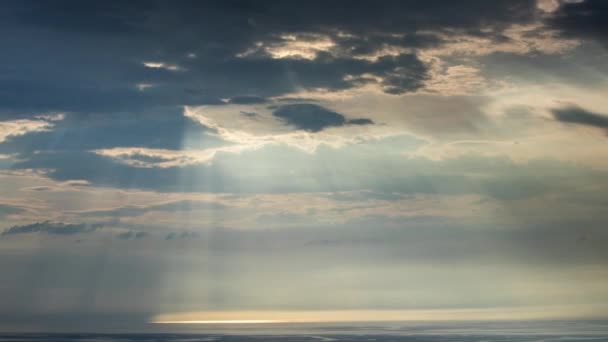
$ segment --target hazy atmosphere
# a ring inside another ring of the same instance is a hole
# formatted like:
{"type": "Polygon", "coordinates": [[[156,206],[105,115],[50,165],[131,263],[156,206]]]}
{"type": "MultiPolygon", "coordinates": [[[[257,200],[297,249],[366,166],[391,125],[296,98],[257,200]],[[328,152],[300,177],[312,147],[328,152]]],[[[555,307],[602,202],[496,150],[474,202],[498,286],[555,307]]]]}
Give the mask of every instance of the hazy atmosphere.
{"type": "Polygon", "coordinates": [[[156,323],[195,321],[255,321],[318,322],[386,320],[591,319],[608,317],[608,0],[345,1],[6,1],[0,4],[0,331],[32,331],[106,329],[127,324],[137,331],[156,323]]]}

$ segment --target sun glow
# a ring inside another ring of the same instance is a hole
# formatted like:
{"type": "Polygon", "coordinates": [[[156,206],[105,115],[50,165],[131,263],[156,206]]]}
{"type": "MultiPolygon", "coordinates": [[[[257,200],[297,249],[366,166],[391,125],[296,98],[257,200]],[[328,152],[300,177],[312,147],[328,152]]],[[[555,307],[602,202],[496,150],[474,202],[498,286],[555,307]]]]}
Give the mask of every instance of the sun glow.
{"type": "Polygon", "coordinates": [[[280,323],[288,323],[287,321],[273,320],[186,320],[184,321],[155,321],[152,323],[159,324],[259,324],[280,323]]]}
{"type": "Polygon", "coordinates": [[[597,312],[603,312],[607,310],[606,305],[584,306],[572,305],[568,306],[538,306],[506,308],[436,309],[398,310],[340,310],[284,311],[232,311],[210,312],[186,312],[161,314],[152,318],[150,323],[159,324],[256,324],[279,323],[318,323],[392,321],[470,321],[483,320],[562,319],[585,318],[593,317],[597,312]]]}

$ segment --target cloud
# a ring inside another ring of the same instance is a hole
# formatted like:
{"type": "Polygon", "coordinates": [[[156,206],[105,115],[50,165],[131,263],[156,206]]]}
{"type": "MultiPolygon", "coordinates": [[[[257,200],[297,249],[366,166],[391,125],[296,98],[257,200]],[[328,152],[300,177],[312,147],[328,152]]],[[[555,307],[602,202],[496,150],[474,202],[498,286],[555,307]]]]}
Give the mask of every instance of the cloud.
{"type": "Polygon", "coordinates": [[[313,60],[321,53],[326,52],[337,44],[328,36],[319,34],[282,34],[279,38],[267,43],[260,42],[256,42],[254,46],[241,53],[237,54],[238,57],[247,57],[251,55],[267,55],[275,59],[291,58],[313,60]]]}
{"type": "Polygon", "coordinates": [[[106,210],[87,211],[80,214],[83,216],[88,217],[98,217],[109,216],[126,217],[139,216],[149,212],[153,212],[157,211],[164,212],[174,212],[200,210],[222,210],[229,207],[221,203],[204,201],[183,200],[178,201],[149,205],[147,206],[129,206],[106,210]]]}
{"type": "Polygon", "coordinates": [[[518,56],[525,55],[536,56],[540,54],[545,55],[555,54],[559,55],[569,51],[581,44],[581,40],[570,37],[560,36],[559,31],[552,29],[542,22],[532,22],[523,24],[513,24],[494,34],[463,33],[457,36],[440,34],[445,43],[422,51],[425,60],[430,59],[434,62],[448,60],[452,58],[472,56],[490,56],[496,54],[505,54],[518,56]]]}
{"type": "Polygon", "coordinates": [[[201,4],[173,3],[161,7],[143,3],[98,5],[94,8],[71,2],[69,11],[59,10],[55,4],[8,3],[2,6],[8,30],[0,33],[6,52],[0,58],[0,66],[8,77],[0,79],[2,111],[15,115],[44,111],[65,111],[77,113],[146,113],[162,110],[171,110],[186,105],[223,104],[222,99],[234,99],[235,103],[244,96],[264,98],[288,94],[304,89],[344,90],[370,83],[391,94],[403,94],[421,89],[428,74],[428,64],[419,58],[419,51],[457,40],[462,35],[483,37],[490,42],[504,41],[503,31],[514,25],[534,22],[537,18],[536,2],[532,0],[494,1],[490,4],[477,0],[470,0],[453,4],[433,1],[422,3],[387,0],[373,6],[352,6],[346,0],[330,8],[320,1],[284,4],[268,1],[225,4],[214,2],[201,4]],[[289,13],[300,13],[299,20],[285,20],[289,13]],[[56,87],[56,80],[62,80],[62,87],[56,87]]]}
{"type": "MultiPolygon", "coordinates": [[[[165,192],[200,192],[249,194],[260,193],[297,193],[354,191],[364,189],[379,194],[405,195],[416,194],[437,194],[446,195],[479,194],[507,200],[529,198],[542,195],[549,191],[562,191],[561,185],[584,177],[589,183],[606,176],[600,170],[594,171],[553,160],[531,160],[517,162],[503,156],[459,155],[438,160],[405,155],[407,151],[413,152],[421,145],[421,141],[410,136],[400,136],[339,147],[321,146],[313,153],[284,145],[272,144],[237,154],[227,153],[218,155],[211,164],[192,165],[166,168],[138,168],[90,153],[83,154],[69,153],[41,153],[34,155],[32,159],[15,163],[13,169],[28,169],[37,168],[49,170],[45,176],[61,181],[78,179],[89,181],[92,186],[109,186],[127,189],[144,189],[165,192]]],[[[138,208],[122,209],[137,214],[150,209],[138,208]]],[[[112,211],[98,214],[113,215],[112,211]]]]}
{"type": "Polygon", "coordinates": [[[551,26],[559,30],[564,36],[569,37],[586,38],[595,40],[603,44],[608,44],[608,7],[605,1],[601,0],[588,0],[580,1],[576,0],[568,1],[562,1],[558,9],[549,17],[548,21],[551,26]]]}
{"type": "Polygon", "coordinates": [[[5,217],[9,215],[17,214],[21,213],[25,211],[26,210],[20,207],[6,204],[0,204],[0,218],[5,217]]]}
{"type": "Polygon", "coordinates": [[[267,100],[264,98],[257,96],[234,96],[236,97],[229,98],[226,103],[233,104],[254,104],[265,103],[267,100]]]}
{"type": "MultiPolygon", "coordinates": [[[[196,5],[184,3],[171,4],[164,8],[138,3],[126,5],[99,5],[93,13],[85,6],[71,4],[72,10],[66,12],[49,5],[36,6],[8,4],[4,7],[11,33],[0,33],[8,53],[0,56],[0,72],[7,66],[6,74],[17,76],[0,79],[0,112],[8,118],[43,122],[40,128],[23,121],[29,134],[6,135],[0,146],[0,153],[18,153],[17,160],[28,160],[37,151],[93,151],[122,163],[142,168],[159,167],[170,168],[209,162],[219,152],[235,152],[230,149],[208,150],[248,139],[249,147],[257,148],[267,143],[285,143],[314,152],[321,139],[306,134],[276,137],[276,131],[262,137],[232,130],[232,141],[215,130],[181,115],[183,107],[205,105],[212,107],[249,106],[280,103],[277,98],[304,91],[331,94],[365,86],[386,94],[400,95],[427,90],[447,95],[475,92],[487,86],[479,68],[464,65],[444,66],[438,73],[434,66],[438,58],[445,59],[464,54],[493,53],[500,44],[501,51],[523,53],[539,50],[556,53],[564,49],[550,49],[533,39],[545,37],[546,31],[538,21],[536,3],[532,1],[494,1],[491,5],[471,0],[461,4],[426,4],[385,1],[374,6],[348,6],[348,11],[329,8],[317,0],[304,4],[248,3],[242,6],[213,3],[196,5]],[[69,112],[64,120],[48,123],[32,118],[32,113],[69,112]],[[301,13],[306,20],[284,21],[284,13],[301,13]],[[125,40],[130,43],[115,49],[113,39],[125,40]],[[230,30],[222,30],[226,23],[233,23],[230,30]],[[525,48],[514,44],[526,40],[525,48]],[[30,33],[32,29],[39,30],[34,38],[30,33]],[[208,42],[204,47],[196,43],[201,40],[208,42]],[[199,26],[201,19],[209,24],[204,27],[199,26]],[[88,17],[91,22],[83,23],[81,17],[88,17]],[[62,80],[62,87],[56,87],[56,80],[62,80]],[[145,148],[141,153],[129,148],[145,148]]],[[[305,132],[319,132],[328,127],[367,125],[380,121],[375,117],[350,119],[350,112],[337,109],[330,104],[316,107],[302,103],[293,108],[277,106],[275,117],[305,132]],[[310,111],[311,115],[298,115],[296,111],[310,111]]],[[[460,124],[437,119],[436,110],[424,110],[424,115],[411,120],[413,126],[458,128],[460,124]]],[[[240,116],[274,128],[267,115],[242,107],[240,116]]],[[[473,128],[484,119],[469,109],[449,116],[466,116],[466,128],[473,128]]],[[[361,138],[345,139],[338,137],[332,146],[361,138]]],[[[325,136],[323,143],[334,137],[325,136]]]]}
{"type": "Polygon", "coordinates": [[[221,151],[233,151],[234,147],[214,148],[198,150],[172,150],[160,149],[138,148],[130,148],[118,147],[116,148],[94,150],[93,152],[99,155],[112,158],[117,161],[131,166],[144,168],[157,167],[165,168],[201,164],[211,162],[217,153],[221,151]]]}
{"type": "MultiPolygon", "coordinates": [[[[380,136],[391,135],[386,133],[392,131],[381,125],[373,125],[372,119],[348,119],[343,115],[316,104],[298,103],[290,103],[302,100],[277,98],[264,104],[186,107],[184,111],[184,115],[212,130],[217,137],[234,144],[217,148],[212,156],[214,161],[225,152],[241,154],[245,152],[262,148],[269,145],[284,145],[297,148],[313,154],[317,148],[324,145],[331,146],[336,148],[350,144],[376,139],[380,136]],[[302,125],[316,125],[303,129],[296,129],[287,119],[294,123],[302,125]],[[318,130],[322,127],[335,127],[332,131],[326,130],[312,131],[312,129],[318,130]],[[281,113],[281,109],[291,108],[288,113],[281,113]],[[274,114],[278,111],[285,116],[285,119],[274,114]],[[359,126],[369,126],[363,129],[359,126]],[[334,126],[340,122],[341,126],[334,126]]],[[[195,151],[185,150],[184,153],[207,153],[212,151],[195,151]]]]}
{"type": "Polygon", "coordinates": [[[149,233],[140,231],[127,231],[129,232],[124,232],[117,235],[117,238],[123,240],[135,240],[144,238],[150,235],[149,233]]]}
{"type": "Polygon", "coordinates": [[[2,143],[6,140],[11,138],[25,135],[29,133],[36,132],[40,132],[49,131],[53,127],[53,123],[46,120],[37,120],[21,119],[19,120],[0,121],[0,143],[2,143]]]}
{"type": "Polygon", "coordinates": [[[432,78],[427,81],[425,89],[426,91],[439,93],[445,95],[459,95],[472,94],[476,92],[486,91],[487,87],[487,81],[482,77],[479,69],[464,65],[448,66],[446,69],[435,73],[432,78]]]}
{"type": "Polygon", "coordinates": [[[372,120],[364,118],[360,119],[348,120],[341,114],[334,112],[315,104],[290,104],[280,106],[272,112],[274,116],[283,120],[288,124],[293,126],[298,129],[313,132],[318,132],[328,127],[337,127],[350,124],[359,125],[364,125],[373,124],[372,120]]]}
{"type": "Polygon", "coordinates": [[[537,0],[537,7],[543,11],[548,12],[553,12],[558,9],[560,5],[560,1],[558,0],[537,0]]]}
{"type": "Polygon", "coordinates": [[[165,237],[165,240],[189,239],[198,238],[199,234],[195,232],[183,231],[185,232],[172,232],[168,233],[165,237]]]}
{"type": "Polygon", "coordinates": [[[582,108],[575,106],[571,106],[567,107],[561,108],[551,110],[555,119],[561,122],[595,127],[602,128],[608,128],[608,116],[606,115],[590,112],[582,108]]]}
{"type": "Polygon", "coordinates": [[[375,192],[367,190],[362,191],[340,192],[335,192],[325,196],[335,201],[359,202],[363,202],[375,200],[388,201],[394,201],[399,200],[403,198],[403,196],[397,193],[383,192],[375,192]]]}
{"type": "Polygon", "coordinates": [[[0,215],[4,220],[0,268],[13,276],[0,283],[3,315],[19,326],[22,312],[40,313],[36,320],[57,331],[84,320],[43,318],[57,312],[83,313],[93,329],[106,320],[151,316],[154,312],[188,311],[200,303],[216,309],[368,308],[510,306],[533,302],[543,304],[562,298],[569,302],[606,300],[604,265],[608,259],[605,228],[606,176],[602,139],[575,129],[559,129],[560,122],[605,129],[605,53],[595,41],[604,39],[603,3],[595,1],[538,0],[382,0],[373,4],[350,0],[289,2],[270,0],[146,2],[99,1],[92,3],[59,0],[52,2],[15,1],[0,3],[2,53],[0,59],[0,163],[2,180],[0,215]],[[67,236],[48,245],[9,237],[15,235],[34,238],[50,234],[67,236]],[[580,103],[584,109],[570,106],[546,112],[557,103],[580,103]],[[516,105],[527,113],[524,118],[506,110],[516,105]],[[101,225],[80,223],[89,220],[113,226],[100,234],[101,225]],[[40,113],[64,113],[60,120],[40,113]]]}
{"type": "Polygon", "coordinates": [[[351,119],[347,121],[347,124],[354,125],[369,125],[374,124],[373,120],[366,118],[360,118],[358,119],[351,119]]]}
{"type": "Polygon", "coordinates": [[[44,121],[21,120],[5,122],[0,122],[0,152],[7,151],[19,153],[25,156],[36,151],[87,150],[105,149],[117,147],[131,147],[179,150],[185,145],[200,148],[223,146],[228,143],[209,134],[210,129],[184,116],[181,109],[173,109],[155,113],[150,111],[144,116],[135,113],[87,114],[66,114],[62,120],[44,121]],[[28,134],[12,134],[3,142],[1,138],[2,123],[14,125],[21,131],[28,134]]]}
{"type": "Polygon", "coordinates": [[[74,224],[58,223],[47,221],[27,225],[13,226],[5,230],[1,234],[1,236],[6,236],[11,235],[22,234],[45,233],[55,235],[70,235],[84,233],[90,233],[102,228],[102,224],[74,224]]]}
{"type": "Polygon", "coordinates": [[[183,69],[177,65],[164,63],[162,62],[143,62],[142,64],[146,67],[148,68],[163,69],[171,71],[179,71],[183,69]]]}

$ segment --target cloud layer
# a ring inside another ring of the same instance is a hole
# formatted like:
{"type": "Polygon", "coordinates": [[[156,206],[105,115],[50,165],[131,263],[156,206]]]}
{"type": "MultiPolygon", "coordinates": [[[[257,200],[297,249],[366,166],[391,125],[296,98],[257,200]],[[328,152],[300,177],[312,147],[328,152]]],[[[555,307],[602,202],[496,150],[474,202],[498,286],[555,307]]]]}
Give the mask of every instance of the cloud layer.
{"type": "Polygon", "coordinates": [[[608,316],[606,207],[608,203],[608,98],[607,3],[601,0],[484,0],[438,1],[383,0],[372,3],[346,1],[147,1],[7,1],[0,3],[0,221],[0,273],[12,275],[0,283],[0,331],[59,329],[94,321],[112,326],[127,321],[135,329],[161,314],[187,312],[341,310],[486,310],[494,313],[535,312],[535,317],[608,316]]]}

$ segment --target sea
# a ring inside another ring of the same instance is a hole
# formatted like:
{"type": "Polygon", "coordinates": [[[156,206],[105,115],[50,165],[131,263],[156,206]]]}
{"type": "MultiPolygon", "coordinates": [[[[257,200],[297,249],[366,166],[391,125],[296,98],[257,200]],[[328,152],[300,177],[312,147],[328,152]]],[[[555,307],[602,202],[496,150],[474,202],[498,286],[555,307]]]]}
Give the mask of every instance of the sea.
{"type": "Polygon", "coordinates": [[[0,333],[0,342],[165,342],[277,342],[281,341],[294,342],[443,342],[451,341],[458,342],[563,342],[571,341],[590,342],[608,341],[608,321],[548,321],[510,322],[413,322],[359,323],[334,325],[330,324],[249,324],[172,326],[152,327],[145,332],[118,333],[112,332],[70,333],[0,333]]]}

